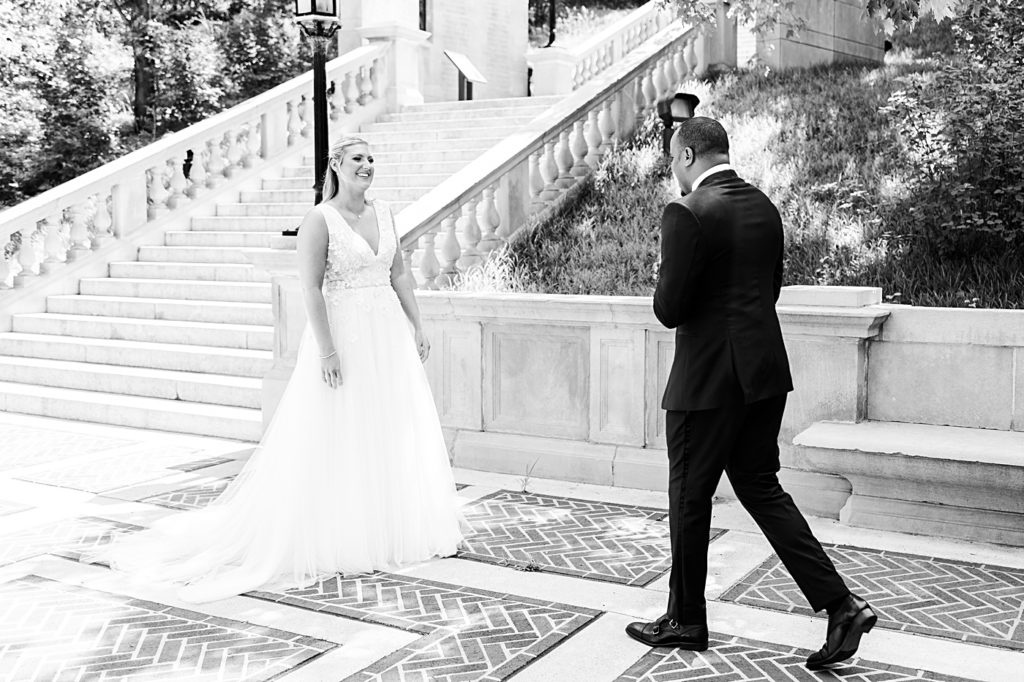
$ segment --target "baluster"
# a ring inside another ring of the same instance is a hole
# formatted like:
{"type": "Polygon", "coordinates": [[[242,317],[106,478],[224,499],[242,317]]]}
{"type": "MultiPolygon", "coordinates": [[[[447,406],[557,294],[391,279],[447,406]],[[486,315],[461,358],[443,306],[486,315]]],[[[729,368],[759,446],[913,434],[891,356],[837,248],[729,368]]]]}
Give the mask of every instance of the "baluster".
{"type": "Polygon", "coordinates": [[[444,233],[444,239],[441,249],[442,262],[440,272],[436,278],[436,282],[439,288],[453,288],[459,276],[458,262],[462,254],[462,250],[456,231],[456,211],[444,218],[441,223],[441,229],[444,233]]]}
{"type": "Polygon", "coordinates": [[[226,157],[227,165],[224,170],[225,177],[231,178],[236,175],[240,166],[242,155],[242,149],[238,142],[239,134],[235,131],[227,131],[224,136],[226,143],[226,157]]]}
{"type": "Polygon", "coordinates": [[[697,56],[695,50],[695,39],[691,36],[685,43],[683,54],[683,59],[687,69],[687,73],[691,76],[695,75],[695,72],[697,64],[697,56]]]}
{"type": "Polygon", "coordinates": [[[590,168],[586,160],[587,153],[589,148],[585,133],[585,121],[581,119],[574,122],[571,149],[574,162],[572,168],[572,174],[575,178],[580,179],[590,174],[590,168]]]}
{"type": "Polygon", "coordinates": [[[246,127],[245,138],[245,142],[242,146],[242,154],[241,165],[246,168],[251,168],[255,166],[260,155],[261,145],[258,131],[259,119],[255,118],[246,127]]]}
{"type": "Polygon", "coordinates": [[[313,109],[311,99],[309,95],[302,95],[298,107],[298,114],[301,120],[302,125],[300,133],[303,138],[308,138],[312,135],[313,129],[313,109]]]}
{"type": "Polygon", "coordinates": [[[687,65],[686,65],[683,54],[684,48],[681,46],[677,46],[672,53],[672,57],[679,80],[680,83],[686,79],[689,74],[687,65]]]}
{"type": "Polygon", "coordinates": [[[676,73],[673,54],[670,50],[662,62],[665,78],[668,84],[668,90],[674,92],[680,80],[679,75],[676,73]]]}
{"type": "Polygon", "coordinates": [[[288,134],[287,141],[287,146],[292,146],[298,141],[302,128],[298,110],[298,103],[292,102],[288,102],[288,119],[286,129],[288,134]]]}
{"type": "Polygon", "coordinates": [[[168,207],[173,210],[188,202],[185,193],[188,183],[183,171],[184,160],[183,156],[176,155],[170,160],[171,168],[171,174],[169,183],[170,195],[166,202],[168,207]]]}
{"type": "Polygon", "coordinates": [[[412,281],[414,288],[418,288],[419,285],[416,279],[413,267],[413,256],[418,246],[418,240],[415,240],[401,247],[403,263],[404,268],[409,277],[412,281]]]}
{"type": "Polygon", "coordinates": [[[562,193],[555,183],[559,175],[559,171],[555,156],[555,141],[549,141],[545,143],[543,156],[540,162],[540,174],[544,184],[544,188],[539,198],[544,202],[549,202],[557,198],[562,193]]]}
{"type": "Polygon", "coordinates": [[[104,193],[98,193],[94,195],[95,211],[93,223],[94,229],[93,248],[98,249],[114,240],[115,237],[112,230],[113,223],[110,211],[108,205],[108,195],[104,193]]]}
{"type": "Polygon", "coordinates": [[[350,114],[354,112],[358,106],[359,90],[356,84],[357,73],[353,71],[346,74],[345,78],[344,95],[345,103],[344,108],[345,112],[350,114]]]}
{"type": "Polygon", "coordinates": [[[370,82],[371,88],[370,92],[371,96],[374,101],[378,100],[382,97],[381,78],[381,73],[383,70],[383,58],[378,58],[373,61],[370,72],[370,82]]]}
{"type": "Polygon", "coordinates": [[[359,91],[360,93],[358,99],[359,104],[365,106],[372,100],[372,91],[373,87],[370,75],[370,69],[367,67],[363,67],[359,72],[359,91]]]}
{"type": "Polygon", "coordinates": [[[588,152],[586,156],[586,161],[591,170],[596,171],[599,166],[602,154],[601,145],[603,138],[599,127],[598,114],[598,108],[595,107],[588,112],[588,119],[585,131],[585,136],[588,148],[588,152]]]}
{"type": "MultiPolygon", "coordinates": [[[[74,260],[82,257],[91,251],[91,242],[88,227],[88,219],[86,206],[81,203],[69,208],[71,222],[69,235],[70,243],[69,259],[74,260]]],[[[160,184],[162,188],[162,178],[160,184]]]]}
{"type": "Polygon", "coordinates": [[[11,288],[11,285],[7,285],[7,281],[10,276],[10,265],[8,261],[4,256],[4,253],[6,249],[6,244],[0,244],[0,290],[6,290],[11,288]]]}
{"type": "Polygon", "coordinates": [[[164,175],[167,169],[165,164],[152,167],[147,172],[149,180],[149,184],[148,193],[149,197],[148,215],[150,220],[154,220],[167,212],[168,208],[167,204],[170,194],[167,190],[164,183],[164,175]]]}
{"type": "Polygon", "coordinates": [[[643,91],[643,84],[644,80],[643,76],[639,76],[634,79],[632,86],[633,88],[633,100],[635,126],[641,125],[645,116],[646,106],[646,95],[643,91]]]}
{"type": "Polygon", "coordinates": [[[207,141],[206,145],[208,149],[207,171],[206,186],[210,188],[215,188],[219,186],[225,178],[225,169],[226,167],[220,138],[215,138],[207,141]]]}
{"type": "Polygon", "coordinates": [[[482,238],[481,230],[477,218],[477,208],[480,201],[480,197],[472,197],[462,206],[462,214],[457,222],[458,232],[462,234],[465,245],[458,263],[459,271],[466,272],[471,268],[481,264],[483,259],[477,247],[482,238]]]}
{"type": "Polygon", "coordinates": [[[192,150],[192,158],[190,170],[188,177],[189,185],[185,192],[190,198],[194,199],[202,195],[206,190],[209,177],[206,167],[205,155],[201,144],[192,150]]]}
{"type": "Polygon", "coordinates": [[[653,68],[652,81],[656,92],[655,97],[657,101],[663,98],[668,94],[670,84],[665,73],[663,66],[663,61],[658,61],[653,68]]]}
{"type": "Polygon", "coordinates": [[[328,91],[328,100],[329,116],[330,120],[335,121],[339,119],[344,106],[344,97],[342,93],[337,80],[333,80],[328,91]]]}
{"type": "Polygon", "coordinates": [[[708,73],[708,51],[706,46],[709,39],[705,33],[701,32],[695,40],[694,48],[696,55],[696,65],[694,75],[699,78],[705,78],[708,73]]]}
{"type": "Polygon", "coordinates": [[[65,265],[66,252],[67,248],[62,233],[62,223],[59,217],[47,217],[41,221],[40,228],[43,232],[43,244],[45,260],[40,267],[41,273],[51,273],[65,265]]]}
{"type": "Polygon", "coordinates": [[[613,102],[613,98],[608,98],[602,103],[598,117],[599,129],[601,136],[601,153],[602,155],[610,149],[613,143],[613,137],[616,131],[614,117],[614,113],[612,109],[613,102]]]}
{"type": "Polygon", "coordinates": [[[540,200],[540,195],[544,188],[544,181],[540,171],[540,159],[544,149],[531,153],[529,158],[528,167],[530,193],[531,197],[535,202],[540,200]]]}
{"type": "Polygon", "coordinates": [[[435,244],[437,232],[436,227],[423,235],[423,254],[420,260],[419,268],[422,278],[421,287],[428,290],[437,290],[436,280],[440,272],[440,265],[436,255],[435,244]]]}
{"type": "Polygon", "coordinates": [[[584,81],[583,70],[581,64],[577,64],[574,68],[573,72],[572,81],[572,90],[578,89],[584,81]]]}
{"type": "Polygon", "coordinates": [[[557,187],[564,190],[572,187],[575,183],[575,179],[572,174],[573,158],[571,138],[572,126],[570,126],[560,132],[559,139],[555,153],[555,159],[558,171],[555,183],[557,187]]]}
{"type": "Polygon", "coordinates": [[[481,228],[481,238],[477,247],[485,259],[497,248],[502,244],[502,240],[498,233],[501,226],[500,216],[496,204],[496,185],[490,185],[483,190],[483,197],[480,207],[479,220],[481,228]]]}
{"type": "Polygon", "coordinates": [[[33,238],[38,226],[34,221],[20,229],[21,243],[16,257],[22,269],[13,279],[14,287],[23,287],[31,282],[38,274],[39,259],[33,238]]]}
{"type": "Polygon", "coordinates": [[[653,68],[648,68],[643,75],[641,92],[642,92],[643,109],[645,112],[651,108],[657,100],[657,90],[652,77],[653,68]]]}

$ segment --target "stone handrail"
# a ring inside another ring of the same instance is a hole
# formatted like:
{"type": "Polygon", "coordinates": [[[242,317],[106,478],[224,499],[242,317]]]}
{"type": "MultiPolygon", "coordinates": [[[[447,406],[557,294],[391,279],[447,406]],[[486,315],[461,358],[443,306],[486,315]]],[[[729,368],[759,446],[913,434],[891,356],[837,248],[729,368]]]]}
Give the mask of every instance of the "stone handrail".
{"type": "Polygon", "coordinates": [[[533,90],[536,95],[563,94],[575,90],[616,63],[625,55],[650,38],[671,21],[671,14],[660,0],[651,0],[595,35],[583,43],[569,48],[557,46],[532,49],[528,55],[528,61],[533,67],[533,90]]]}
{"type": "Polygon", "coordinates": [[[483,262],[490,253],[513,235],[531,215],[551,209],[598,167],[602,157],[616,142],[627,139],[660,98],[673,91],[682,80],[700,69],[694,47],[699,32],[677,20],[618,62],[598,79],[591,81],[480,156],[396,216],[406,266],[417,275],[418,286],[428,289],[451,287],[462,272],[483,262]]]}
{"type": "MultiPolygon", "coordinates": [[[[0,213],[0,246],[12,255],[8,261],[0,250],[0,289],[22,288],[57,271],[66,263],[88,257],[93,251],[126,236],[184,206],[244,171],[261,165],[311,139],[313,126],[312,73],[307,72],[252,99],[164,138],[6,210],[0,213]]],[[[388,85],[391,43],[381,42],[353,50],[327,63],[327,78],[331,84],[328,103],[331,120],[356,114],[381,99],[388,85]]]]}

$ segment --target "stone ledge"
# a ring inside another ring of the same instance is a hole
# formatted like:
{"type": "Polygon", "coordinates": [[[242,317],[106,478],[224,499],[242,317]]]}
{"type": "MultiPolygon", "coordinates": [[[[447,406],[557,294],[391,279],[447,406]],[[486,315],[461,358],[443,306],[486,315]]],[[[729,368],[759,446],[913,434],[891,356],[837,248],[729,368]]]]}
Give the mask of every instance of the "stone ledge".
{"type": "Polygon", "coordinates": [[[841,423],[820,421],[795,437],[794,444],[802,448],[807,462],[819,471],[837,474],[851,481],[852,493],[839,518],[849,525],[1020,545],[1024,544],[1024,434],[1004,431],[886,422],[841,423]]]}

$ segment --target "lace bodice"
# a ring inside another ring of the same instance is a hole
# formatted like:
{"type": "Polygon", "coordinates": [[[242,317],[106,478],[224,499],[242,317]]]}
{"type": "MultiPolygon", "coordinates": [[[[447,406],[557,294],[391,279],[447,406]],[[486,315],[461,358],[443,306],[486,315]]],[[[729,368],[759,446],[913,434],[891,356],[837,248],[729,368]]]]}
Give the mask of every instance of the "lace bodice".
{"type": "Polygon", "coordinates": [[[390,270],[397,247],[397,240],[391,210],[385,202],[374,200],[372,206],[376,213],[379,236],[377,254],[372,251],[368,242],[353,230],[337,210],[328,205],[321,205],[320,209],[325,219],[329,234],[327,261],[323,288],[327,296],[349,290],[371,287],[390,286],[390,270]]]}

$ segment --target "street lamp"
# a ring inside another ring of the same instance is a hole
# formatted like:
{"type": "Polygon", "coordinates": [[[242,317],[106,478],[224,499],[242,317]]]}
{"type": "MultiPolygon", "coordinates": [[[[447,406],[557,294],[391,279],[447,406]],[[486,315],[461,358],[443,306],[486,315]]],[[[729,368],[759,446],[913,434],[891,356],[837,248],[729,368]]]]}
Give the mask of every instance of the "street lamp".
{"type": "Polygon", "coordinates": [[[326,45],[339,29],[337,0],[295,0],[295,18],[304,34],[313,41],[313,80],[314,146],[314,187],[315,195],[314,204],[319,204],[322,199],[323,180],[327,165],[328,141],[327,93],[326,74],[326,45]]]}

